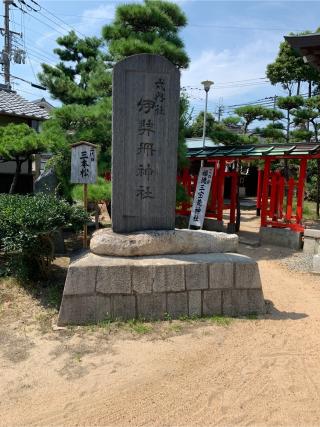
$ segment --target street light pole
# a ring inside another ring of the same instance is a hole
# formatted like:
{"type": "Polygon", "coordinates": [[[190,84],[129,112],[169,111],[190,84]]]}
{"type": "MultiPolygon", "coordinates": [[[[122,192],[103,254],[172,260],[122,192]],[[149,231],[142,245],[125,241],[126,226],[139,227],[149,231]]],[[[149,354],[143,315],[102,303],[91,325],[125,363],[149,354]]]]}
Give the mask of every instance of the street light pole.
{"type": "MultiPolygon", "coordinates": [[[[205,92],[206,92],[205,105],[204,117],[203,122],[203,151],[205,148],[206,130],[206,125],[207,111],[208,97],[208,93],[213,82],[208,80],[204,81],[200,83],[203,84],[205,92]]],[[[204,161],[203,159],[201,162],[201,167],[203,167],[204,161]]]]}

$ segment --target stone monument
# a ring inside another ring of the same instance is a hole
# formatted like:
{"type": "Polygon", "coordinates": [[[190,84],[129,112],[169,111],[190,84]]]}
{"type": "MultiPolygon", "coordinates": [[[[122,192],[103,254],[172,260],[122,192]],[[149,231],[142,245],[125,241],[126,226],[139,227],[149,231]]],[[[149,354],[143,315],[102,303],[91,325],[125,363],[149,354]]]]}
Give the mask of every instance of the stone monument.
{"type": "Polygon", "coordinates": [[[90,245],[91,252],[86,252],[71,262],[68,272],[58,321],[59,325],[96,322],[109,318],[133,318],[160,319],[168,315],[174,318],[183,315],[212,315],[216,314],[237,315],[252,313],[264,313],[265,307],[258,267],[255,261],[245,256],[237,254],[238,239],[236,235],[206,231],[174,230],[176,195],[177,151],[178,141],[180,77],[178,69],[161,55],[140,54],[129,57],[115,65],[113,75],[112,192],[112,229],[102,229],[93,234],[90,245]]]}

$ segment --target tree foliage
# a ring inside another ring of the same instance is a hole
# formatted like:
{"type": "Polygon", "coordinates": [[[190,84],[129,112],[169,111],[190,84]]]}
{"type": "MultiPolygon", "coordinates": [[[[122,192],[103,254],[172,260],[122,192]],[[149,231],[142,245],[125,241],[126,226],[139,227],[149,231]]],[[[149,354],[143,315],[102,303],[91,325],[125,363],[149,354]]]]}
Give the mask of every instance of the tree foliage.
{"type": "Polygon", "coordinates": [[[260,105],[246,105],[248,106],[239,107],[235,109],[235,113],[243,120],[244,124],[244,133],[246,134],[248,130],[249,125],[253,122],[257,120],[257,121],[270,120],[277,120],[282,118],[283,114],[279,111],[270,109],[260,105]]]}
{"type": "Polygon", "coordinates": [[[4,252],[6,256],[6,261],[7,273],[29,279],[31,278],[36,279],[46,277],[51,263],[54,258],[54,248],[53,237],[54,233],[62,227],[71,225],[75,230],[79,230],[88,220],[88,216],[83,209],[73,206],[54,196],[45,194],[38,194],[33,196],[1,194],[0,197],[0,250],[4,252]]]}
{"type": "Polygon", "coordinates": [[[52,97],[59,100],[65,104],[77,104],[90,105],[105,96],[111,95],[111,75],[108,63],[109,57],[102,49],[102,40],[95,37],[87,37],[80,39],[73,30],[66,35],[58,38],[57,43],[59,47],[53,50],[59,56],[60,62],[54,66],[47,64],[42,64],[42,71],[39,75],[39,79],[43,85],[47,87],[50,92],[52,97]]]}
{"type": "Polygon", "coordinates": [[[44,138],[50,142],[53,158],[49,161],[48,166],[54,169],[59,181],[62,194],[69,199],[71,198],[70,170],[71,144],[83,140],[88,141],[97,145],[99,149],[99,158],[98,165],[99,173],[103,174],[106,170],[110,170],[111,162],[111,118],[112,114],[111,107],[111,98],[109,97],[97,102],[96,104],[88,106],[80,105],[65,105],[54,111],[51,119],[44,124],[42,133],[44,138]]]}
{"type": "Polygon", "coordinates": [[[0,162],[14,161],[16,165],[15,173],[13,179],[9,192],[11,194],[15,192],[16,186],[21,172],[22,164],[30,159],[33,154],[39,153],[44,151],[48,151],[49,147],[49,142],[26,124],[14,124],[12,123],[0,128],[0,162]]]}
{"type": "Polygon", "coordinates": [[[179,35],[179,31],[186,26],[187,20],[185,15],[177,4],[165,1],[155,0],[144,0],[144,3],[125,4],[117,7],[115,20],[112,24],[104,27],[102,32],[103,36],[106,41],[110,54],[116,62],[133,54],[144,53],[150,53],[163,55],[179,68],[187,68],[189,63],[189,59],[184,49],[184,44],[179,35]]]}
{"type": "MultiPolygon", "coordinates": [[[[304,62],[302,57],[290,46],[288,42],[284,41],[280,45],[278,56],[276,57],[275,61],[267,66],[266,74],[272,85],[281,84],[284,89],[288,91],[289,95],[292,95],[295,83],[297,86],[297,95],[299,95],[301,82],[310,82],[314,84],[320,80],[320,73],[313,67],[311,65],[304,62]]],[[[309,34],[306,32],[302,34],[309,34]]]]}
{"type": "MultiPolygon", "coordinates": [[[[195,118],[192,123],[188,130],[188,136],[191,137],[202,137],[203,135],[204,113],[204,111],[201,111],[195,118]]],[[[214,116],[209,112],[208,112],[206,116],[206,135],[210,135],[214,128],[215,120],[214,116]]]]}

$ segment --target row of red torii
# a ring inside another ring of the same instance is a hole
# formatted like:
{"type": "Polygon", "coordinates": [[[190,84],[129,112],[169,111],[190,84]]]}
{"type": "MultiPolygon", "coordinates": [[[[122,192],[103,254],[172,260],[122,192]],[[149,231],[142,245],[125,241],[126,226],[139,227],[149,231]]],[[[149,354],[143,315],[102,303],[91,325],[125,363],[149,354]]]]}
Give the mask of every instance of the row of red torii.
{"type": "Polygon", "coordinates": [[[184,169],[177,179],[183,186],[190,197],[190,202],[183,202],[177,209],[177,214],[190,216],[192,202],[197,183],[197,176],[201,161],[207,166],[214,166],[214,173],[205,217],[223,221],[226,217],[229,210],[228,225],[229,230],[237,230],[239,226],[239,162],[249,162],[259,160],[256,206],[261,219],[261,227],[287,228],[300,233],[304,231],[303,221],[303,207],[305,186],[307,174],[307,161],[313,159],[320,159],[320,144],[298,143],[296,144],[264,144],[233,146],[221,146],[200,148],[189,148],[188,153],[190,166],[184,169]],[[274,165],[280,161],[285,164],[286,160],[295,160],[295,168],[297,172],[295,177],[286,177],[283,169],[274,169],[274,165]],[[225,184],[228,177],[230,181],[230,193],[227,199],[225,196],[225,184]]]}

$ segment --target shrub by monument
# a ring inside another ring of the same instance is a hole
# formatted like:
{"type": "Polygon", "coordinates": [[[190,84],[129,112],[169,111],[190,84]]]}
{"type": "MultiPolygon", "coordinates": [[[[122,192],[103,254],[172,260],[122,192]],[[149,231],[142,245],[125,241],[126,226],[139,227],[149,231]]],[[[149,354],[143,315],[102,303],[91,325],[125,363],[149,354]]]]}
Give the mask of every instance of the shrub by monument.
{"type": "MultiPolygon", "coordinates": [[[[95,220],[96,228],[98,228],[99,224],[99,216],[100,210],[99,203],[106,202],[106,205],[111,199],[111,182],[106,182],[104,178],[98,176],[96,184],[88,184],[88,202],[94,205],[95,216],[95,220]]],[[[73,200],[78,201],[83,201],[83,185],[75,185],[72,190],[72,196],[73,200]]]]}
{"type": "Polygon", "coordinates": [[[88,219],[86,212],[81,208],[73,206],[62,200],[54,196],[41,193],[33,196],[0,194],[0,251],[4,253],[5,263],[5,273],[23,278],[34,279],[47,278],[51,264],[54,258],[53,234],[62,227],[69,225],[76,231],[80,229],[88,219]]]}

